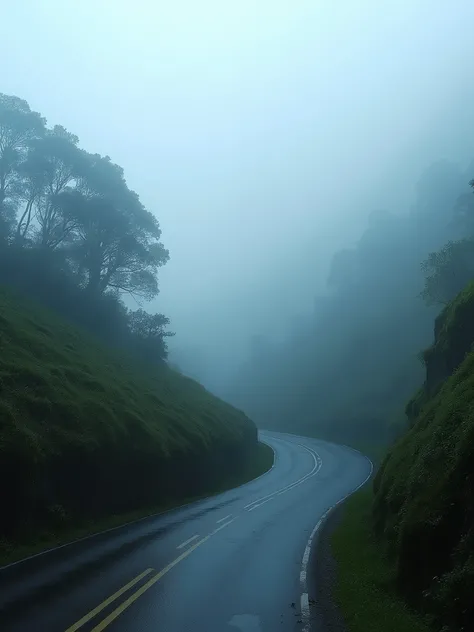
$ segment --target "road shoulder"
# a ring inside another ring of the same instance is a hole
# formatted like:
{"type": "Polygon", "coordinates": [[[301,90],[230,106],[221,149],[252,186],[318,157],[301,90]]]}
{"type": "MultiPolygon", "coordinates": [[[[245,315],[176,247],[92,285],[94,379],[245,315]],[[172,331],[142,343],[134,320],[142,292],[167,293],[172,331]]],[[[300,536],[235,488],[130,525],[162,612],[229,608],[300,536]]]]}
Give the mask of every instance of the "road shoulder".
{"type": "Polygon", "coordinates": [[[332,535],[342,522],[345,503],[332,511],[323,523],[313,544],[309,564],[308,590],[310,601],[310,618],[311,630],[330,632],[348,632],[341,612],[336,602],[335,595],[337,576],[337,565],[332,552],[331,543],[332,535]]]}
{"type": "Polygon", "coordinates": [[[315,544],[311,568],[313,573],[313,607],[312,630],[319,632],[411,632],[430,632],[429,622],[419,613],[412,611],[396,592],[392,564],[387,558],[379,542],[374,539],[371,528],[372,492],[370,486],[356,492],[333,512],[321,529],[320,539],[315,544]]]}

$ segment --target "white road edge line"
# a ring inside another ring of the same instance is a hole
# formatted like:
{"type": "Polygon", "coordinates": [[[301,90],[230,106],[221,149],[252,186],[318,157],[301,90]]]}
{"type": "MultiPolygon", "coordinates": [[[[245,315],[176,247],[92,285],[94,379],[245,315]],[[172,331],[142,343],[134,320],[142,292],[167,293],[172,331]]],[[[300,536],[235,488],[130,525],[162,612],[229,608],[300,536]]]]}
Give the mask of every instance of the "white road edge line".
{"type": "MultiPolygon", "coordinates": [[[[307,575],[308,565],[315,536],[331,512],[340,504],[366,484],[373,474],[374,467],[372,461],[364,455],[370,464],[370,472],[363,482],[329,508],[318,521],[311,533],[304,551],[300,574],[300,581],[302,592],[300,599],[301,615],[303,625],[302,632],[310,632],[311,628],[310,621],[310,610],[309,597],[307,583],[307,575]]],[[[363,454],[351,448],[349,448],[354,451],[363,454]]]]}
{"type": "Polygon", "coordinates": [[[178,544],[177,549],[181,549],[188,545],[200,536],[197,534],[193,536],[179,545],[178,544]]]}
{"type": "MultiPolygon", "coordinates": [[[[304,622],[308,621],[309,623],[310,615],[309,597],[307,593],[303,593],[301,597],[300,603],[301,611],[301,617],[303,621],[304,622]]],[[[306,622],[303,629],[306,632],[307,628],[308,630],[310,629],[306,627],[306,622]]]]}
{"type": "Polygon", "coordinates": [[[230,514],[216,521],[217,525],[218,524],[225,521],[226,520],[232,516],[232,514],[230,514]]]}

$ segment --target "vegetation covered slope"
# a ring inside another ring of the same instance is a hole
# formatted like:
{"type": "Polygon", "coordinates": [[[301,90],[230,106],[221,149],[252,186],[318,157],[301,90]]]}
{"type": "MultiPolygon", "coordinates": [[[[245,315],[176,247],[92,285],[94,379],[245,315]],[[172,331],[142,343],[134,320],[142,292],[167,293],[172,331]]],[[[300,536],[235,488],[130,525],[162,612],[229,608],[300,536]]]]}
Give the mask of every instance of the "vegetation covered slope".
{"type": "Polygon", "coordinates": [[[397,580],[400,588],[410,601],[435,615],[437,622],[450,630],[469,630],[474,628],[474,602],[471,595],[474,582],[474,353],[472,349],[474,334],[472,319],[474,308],[474,283],[470,283],[439,316],[436,323],[434,345],[424,353],[426,368],[426,382],[409,406],[412,428],[393,448],[383,462],[375,481],[375,498],[374,515],[376,532],[386,540],[396,565],[397,580]]]}
{"type": "MultiPolygon", "coordinates": [[[[158,272],[170,257],[161,240],[161,228],[155,212],[145,208],[138,194],[128,186],[123,169],[108,157],[84,150],[77,136],[60,125],[51,125],[22,98],[0,93],[0,289],[0,476],[2,483],[2,521],[0,527],[0,555],[10,548],[19,551],[19,544],[51,539],[112,520],[211,492],[250,478],[264,451],[258,446],[256,428],[245,415],[211,395],[203,387],[169,368],[166,363],[169,318],[161,313],[129,308],[123,298],[132,297],[140,306],[159,295],[158,272]],[[26,305],[10,290],[37,303],[26,305]]],[[[273,456],[266,450],[265,463],[273,456]]]]}
{"type": "Polygon", "coordinates": [[[34,304],[26,304],[2,288],[0,295],[0,477],[2,483],[2,519],[0,527],[0,543],[5,546],[13,542],[30,541],[43,531],[98,520],[103,517],[167,503],[171,500],[202,494],[218,487],[220,482],[236,476],[255,454],[258,430],[245,415],[213,396],[197,383],[173,371],[166,366],[134,365],[135,360],[103,347],[87,334],[69,325],[50,312],[34,304]]]}

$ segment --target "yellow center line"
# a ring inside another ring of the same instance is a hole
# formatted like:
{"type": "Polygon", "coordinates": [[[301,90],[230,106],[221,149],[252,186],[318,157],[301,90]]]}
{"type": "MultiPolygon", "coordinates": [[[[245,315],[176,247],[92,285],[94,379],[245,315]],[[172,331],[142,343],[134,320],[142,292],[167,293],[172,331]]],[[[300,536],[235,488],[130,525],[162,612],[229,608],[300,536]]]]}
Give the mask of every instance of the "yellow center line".
{"type": "Polygon", "coordinates": [[[134,593],[123,602],[104,619],[93,628],[91,632],[101,632],[121,614],[126,609],[131,605],[150,588],[177,564],[188,556],[194,550],[210,538],[209,534],[203,538],[175,559],[156,575],[149,580],[134,593]]]}
{"type": "Polygon", "coordinates": [[[109,597],[74,624],[65,631],[68,632],[75,632],[81,628],[82,626],[93,618],[110,604],[121,596],[136,584],[155,569],[149,568],[136,577],[109,597]]]}

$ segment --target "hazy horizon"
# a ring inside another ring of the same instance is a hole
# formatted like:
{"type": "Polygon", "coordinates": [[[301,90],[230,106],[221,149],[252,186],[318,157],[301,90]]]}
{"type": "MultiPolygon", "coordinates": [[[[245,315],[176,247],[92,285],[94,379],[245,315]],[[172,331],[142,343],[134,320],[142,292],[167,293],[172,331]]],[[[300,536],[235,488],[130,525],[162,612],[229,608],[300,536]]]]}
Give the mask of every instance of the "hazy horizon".
{"type": "Polygon", "coordinates": [[[378,208],[406,213],[418,175],[435,160],[450,159],[465,167],[474,158],[471,119],[474,91],[470,84],[469,65],[474,46],[470,32],[474,4],[468,0],[395,2],[351,1],[338,3],[247,1],[233,3],[180,1],[172,3],[84,1],[73,6],[53,0],[21,0],[3,9],[0,44],[3,60],[1,92],[24,98],[52,124],[60,123],[79,136],[82,148],[109,156],[124,168],[128,184],[159,219],[171,260],[160,272],[160,296],[144,308],[166,313],[177,333],[170,345],[203,361],[203,380],[214,388],[241,359],[252,334],[283,335],[294,318],[311,311],[315,295],[324,285],[331,254],[361,236],[368,213],[378,208]]]}

